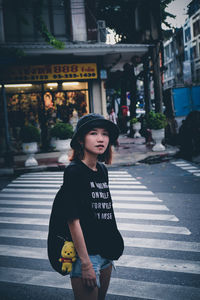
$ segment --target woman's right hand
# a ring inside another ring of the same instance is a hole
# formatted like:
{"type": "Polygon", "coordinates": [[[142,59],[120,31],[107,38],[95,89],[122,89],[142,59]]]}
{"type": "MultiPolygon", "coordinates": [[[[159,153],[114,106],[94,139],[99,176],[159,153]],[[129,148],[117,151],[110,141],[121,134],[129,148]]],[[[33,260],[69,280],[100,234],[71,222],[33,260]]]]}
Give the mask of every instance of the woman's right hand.
{"type": "Polygon", "coordinates": [[[81,265],[82,271],[82,276],[83,284],[89,288],[95,288],[97,286],[96,277],[95,271],[94,271],[92,263],[87,263],[89,264],[83,264],[81,265]]]}

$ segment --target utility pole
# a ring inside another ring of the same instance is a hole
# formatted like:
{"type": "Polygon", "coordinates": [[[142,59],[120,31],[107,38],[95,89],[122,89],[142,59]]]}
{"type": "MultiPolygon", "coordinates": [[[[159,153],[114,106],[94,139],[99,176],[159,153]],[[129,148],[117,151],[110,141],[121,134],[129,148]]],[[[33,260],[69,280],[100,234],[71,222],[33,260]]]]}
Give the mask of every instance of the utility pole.
{"type": "Polygon", "coordinates": [[[151,108],[150,89],[150,84],[149,75],[150,77],[149,70],[149,54],[148,54],[144,56],[143,64],[144,76],[144,94],[145,108],[145,112],[148,114],[150,112],[151,108]]]}
{"type": "Polygon", "coordinates": [[[158,112],[162,113],[163,111],[163,98],[162,83],[161,79],[160,62],[160,41],[156,41],[154,46],[152,48],[152,53],[153,71],[154,90],[155,100],[155,111],[158,112]]]}
{"type": "Polygon", "coordinates": [[[11,150],[10,139],[8,124],[8,119],[7,104],[5,91],[5,87],[3,83],[2,86],[2,96],[3,104],[4,120],[5,132],[6,150],[4,158],[6,166],[11,167],[13,166],[13,155],[11,150]]]}

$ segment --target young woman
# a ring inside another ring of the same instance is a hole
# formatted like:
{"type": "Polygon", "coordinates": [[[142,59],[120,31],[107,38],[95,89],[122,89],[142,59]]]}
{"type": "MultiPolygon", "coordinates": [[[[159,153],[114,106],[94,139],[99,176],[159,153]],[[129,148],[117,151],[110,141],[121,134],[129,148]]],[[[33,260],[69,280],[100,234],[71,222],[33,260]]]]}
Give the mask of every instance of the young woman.
{"type": "Polygon", "coordinates": [[[70,274],[73,291],[76,300],[104,300],[109,284],[112,268],[113,260],[117,260],[123,254],[124,244],[121,235],[118,231],[113,210],[111,197],[108,185],[108,173],[105,165],[97,161],[103,161],[107,164],[111,162],[112,151],[111,146],[116,140],[119,134],[118,127],[112,122],[97,114],[92,114],[84,115],[78,122],[71,142],[71,146],[73,150],[70,165],[65,169],[63,186],[65,202],[65,214],[67,222],[67,235],[74,243],[77,253],[78,258],[73,264],[73,268],[70,274]]]}

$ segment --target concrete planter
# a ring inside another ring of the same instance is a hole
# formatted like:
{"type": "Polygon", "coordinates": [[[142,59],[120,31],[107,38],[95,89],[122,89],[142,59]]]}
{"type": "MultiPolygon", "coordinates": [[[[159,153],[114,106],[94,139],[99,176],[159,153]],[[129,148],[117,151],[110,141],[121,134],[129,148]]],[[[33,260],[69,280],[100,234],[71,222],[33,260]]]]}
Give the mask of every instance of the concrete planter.
{"type": "Polygon", "coordinates": [[[162,144],[162,140],[163,140],[165,135],[165,131],[163,127],[162,129],[156,129],[158,130],[153,129],[151,130],[152,132],[152,137],[155,142],[155,144],[152,149],[154,151],[163,151],[165,150],[165,146],[162,144]]]}
{"type": "Polygon", "coordinates": [[[28,167],[33,166],[37,166],[38,164],[38,163],[35,157],[35,153],[38,151],[38,147],[37,142],[32,142],[30,143],[24,143],[22,144],[22,148],[24,153],[27,154],[27,158],[25,162],[25,166],[28,167]]]}
{"type": "Polygon", "coordinates": [[[140,138],[141,136],[139,132],[141,128],[141,124],[142,123],[138,122],[134,124],[133,125],[133,130],[135,131],[134,136],[134,138],[140,138]]]}
{"type": "Polygon", "coordinates": [[[55,145],[57,151],[60,151],[60,154],[58,160],[59,163],[67,164],[69,161],[68,156],[68,152],[70,149],[70,145],[71,139],[61,140],[59,139],[57,139],[54,141],[55,145]]]}

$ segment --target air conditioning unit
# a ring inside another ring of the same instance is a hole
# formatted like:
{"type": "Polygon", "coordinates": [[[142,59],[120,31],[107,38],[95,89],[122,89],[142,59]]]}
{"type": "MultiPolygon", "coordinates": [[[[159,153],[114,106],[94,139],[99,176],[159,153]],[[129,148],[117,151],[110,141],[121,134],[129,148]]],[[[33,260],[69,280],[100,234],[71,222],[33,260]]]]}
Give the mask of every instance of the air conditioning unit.
{"type": "Polygon", "coordinates": [[[105,21],[103,20],[98,20],[97,23],[97,30],[98,34],[97,36],[98,42],[104,42],[105,44],[106,40],[106,34],[107,34],[105,21]]]}

